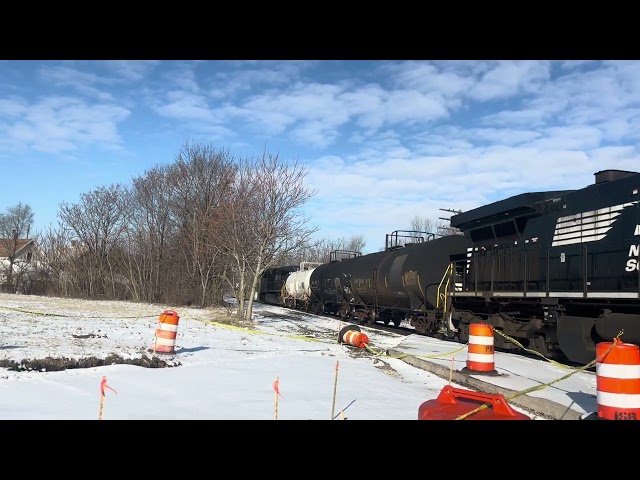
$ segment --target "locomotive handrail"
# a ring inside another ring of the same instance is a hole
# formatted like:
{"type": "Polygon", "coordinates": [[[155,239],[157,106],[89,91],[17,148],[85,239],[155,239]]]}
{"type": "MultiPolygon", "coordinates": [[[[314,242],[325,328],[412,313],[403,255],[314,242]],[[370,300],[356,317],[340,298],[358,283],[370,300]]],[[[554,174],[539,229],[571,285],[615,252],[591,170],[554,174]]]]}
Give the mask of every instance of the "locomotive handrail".
{"type": "Polygon", "coordinates": [[[449,282],[450,284],[451,273],[453,269],[453,263],[450,263],[447,267],[438,287],[437,293],[436,304],[436,309],[438,309],[440,305],[441,298],[444,304],[443,307],[443,311],[446,311],[446,295],[447,297],[449,282]],[[445,280],[447,279],[443,293],[440,291],[445,280]]]}
{"type": "Polygon", "coordinates": [[[350,259],[361,256],[361,252],[357,251],[343,250],[334,250],[330,252],[330,260],[329,258],[330,263],[345,259],[350,259]],[[340,257],[339,259],[339,255],[341,255],[340,257]]]}
{"type": "Polygon", "coordinates": [[[304,261],[302,262],[301,262],[299,267],[299,271],[303,271],[309,268],[312,268],[317,267],[322,265],[322,262],[316,262],[304,261]]]}
{"type": "Polygon", "coordinates": [[[414,230],[396,230],[390,234],[386,234],[385,250],[391,250],[400,248],[406,244],[400,244],[400,239],[413,239],[417,243],[423,243],[435,239],[435,234],[430,232],[414,230]]]}

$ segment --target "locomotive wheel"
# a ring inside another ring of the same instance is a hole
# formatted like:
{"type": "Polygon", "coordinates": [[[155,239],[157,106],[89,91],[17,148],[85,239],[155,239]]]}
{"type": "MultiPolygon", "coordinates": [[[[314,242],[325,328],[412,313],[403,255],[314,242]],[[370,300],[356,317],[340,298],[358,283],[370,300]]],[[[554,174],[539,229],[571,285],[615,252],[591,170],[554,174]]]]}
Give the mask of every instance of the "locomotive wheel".
{"type": "Polygon", "coordinates": [[[546,358],[549,357],[550,353],[547,348],[545,335],[536,335],[533,339],[531,343],[530,348],[532,348],[546,358]]]}
{"type": "Polygon", "coordinates": [[[592,335],[595,325],[595,319],[587,317],[567,316],[559,316],[557,324],[557,332],[558,342],[563,354],[572,362],[587,364],[596,358],[596,347],[592,335]]]}

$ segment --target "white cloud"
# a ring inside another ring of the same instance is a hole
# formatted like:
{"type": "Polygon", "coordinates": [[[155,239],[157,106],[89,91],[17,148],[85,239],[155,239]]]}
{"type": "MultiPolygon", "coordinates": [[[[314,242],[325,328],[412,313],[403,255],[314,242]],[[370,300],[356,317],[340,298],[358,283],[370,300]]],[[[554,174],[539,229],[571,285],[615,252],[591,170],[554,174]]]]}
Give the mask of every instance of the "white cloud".
{"type": "Polygon", "coordinates": [[[5,99],[0,99],[0,118],[16,118],[22,116],[26,112],[28,105],[26,101],[20,98],[16,97],[17,98],[5,99]]]}
{"type": "Polygon", "coordinates": [[[197,65],[184,65],[180,63],[163,75],[163,81],[167,81],[175,90],[184,90],[190,93],[195,94],[199,94],[201,89],[198,81],[196,71],[195,69],[197,65]]]}
{"type": "Polygon", "coordinates": [[[590,164],[595,168],[594,173],[598,170],[602,170],[610,168],[633,171],[640,171],[640,156],[636,147],[632,146],[610,146],[592,150],[589,155],[590,164]]]}
{"type": "Polygon", "coordinates": [[[109,101],[113,100],[113,94],[101,90],[94,85],[105,84],[104,78],[95,73],[88,73],[63,65],[56,65],[54,66],[45,66],[41,68],[40,73],[42,79],[45,83],[55,85],[59,87],[71,87],[78,92],[85,95],[96,98],[102,101],[109,101]]]}
{"type": "Polygon", "coordinates": [[[595,127],[587,126],[573,126],[569,127],[553,127],[544,129],[545,136],[532,141],[528,145],[539,149],[560,150],[587,150],[599,147],[603,137],[601,130],[595,127]]]}
{"type": "Polygon", "coordinates": [[[536,91],[540,85],[549,79],[550,73],[550,63],[545,61],[501,61],[493,68],[482,76],[479,82],[470,88],[468,94],[470,98],[481,101],[484,101],[507,98],[520,93],[531,93],[536,91]]]}
{"type": "Polygon", "coordinates": [[[47,98],[34,104],[29,104],[24,100],[17,99],[5,102],[0,112],[0,118],[5,127],[0,132],[0,143],[7,150],[31,148],[39,152],[58,153],[73,150],[82,145],[96,144],[111,148],[121,146],[121,139],[117,132],[117,123],[125,119],[131,112],[119,106],[102,104],[91,105],[81,100],[68,97],[47,98]]]}
{"type": "MultiPolygon", "coordinates": [[[[92,101],[44,96],[26,100],[27,91],[43,95],[42,84],[25,85],[3,79],[0,103],[0,148],[2,152],[30,149],[49,152],[70,152],[82,145],[119,146],[123,136],[154,135],[161,146],[164,134],[173,141],[182,135],[226,147],[244,155],[259,154],[264,146],[287,157],[304,159],[310,167],[309,181],[320,190],[309,210],[314,212],[313,222],[327,221],[324,227],[348,236],[366,231],[383,241],[385,232],[408,227],[413,215],[440,217],[439,207],[467,209],[525,191],[577,188],[593,183],[593,172],[607,168],[637,169],[640,132],[640,61],[573,62],[485,61],[432,61],[385,62],[308,61],[98,62],[45,63],[50,89],[71,88],[92,101]],[[126,117],[127,131],[117,130],[126,117]]],[[[18,75],[23,64],[10,64],[11,79],[18,75]]]]}
{"type": "MultiPolygon", "coordinates": [[[[367,250],[371,252],[383,244],[385,234],[398,229],[409,229],[411,220],[416,215],[436,220],[450,215],[438,209],[445,208],[467,210],[524,192],[581,188],[593,183],[593,174],[601,169],[618,168],[637,171],[639,155],[636,147],[599,147],[599,130],[586,127],[578,128],[550,128],[534,136],[546,136],[518,146],[498,143],[498,139],[491,145],[460,149],[456,154],[420,155],[413,149],[406,149],[395,141],[379,144],[380,150],[368,150],[366,154],[354,156],[359,160],[348,160],[338,157],[323,157],[311,165],[309,183],[319,191],[307,209],[314,222],[324,225],[320,236],[365,234],[368,242],[367,250]]],[[[421,149],[428,151],[432,145],[433,136],[425,136],[421,149]]],[[[534,135],[530,132],[515,131],[515,137],[521,135],[524,142],[534,135]]],[[[499,136],[499,130],[483,130],[487,137],[499,136]]],[[[472,138],[476,132],[472,131],[465,136],[472,138]]],[[[505,134],[514,134],[512,130],[506,129],[505,134]]]]}
{"type": "Polygon", "coordinates": [[[546,117],[546,112],[542,109],[525,109],[521,110],[506,110],[491,114],[485,115],[478,120],[482,125],[516,127],[520,126],[525,127],[533,127],[543,125],[546,117]]]}
{"type": "Polygon", "coordinates": [[[410,123],[414,123],[418,122],[423,123],[430,120],[446,117],[448,113],[446,103],[441,95],[437,94],[423,94],[416,91],[404,90],[391,92],[385,104],[386,110],[386,122],[392,124],[404,122],[410,123]]]}
{"type": "Polygon", "coordinates": [[[460,129],[450,133],[457,137],[464,138],[474,143],[481,142],[487,142],[499,145],[514,145],[532,141],[540,137],[542,132],[530,130],[520,130],[509,128],[478,128],[460,129]]]}
{"type": "Polygon", "coordinates": [[[467,75],[460,75],[456,73],[448,71],[441,71],[433,64],[426,62],[405,62],[401,64],[390,65],[385,68],[392,74],[397,85],[402,89],[412,89],[425,93],[435,92],[447,98],[455,97],[462,94],[470,88],[474,84],[474,79],[467,75]]]}
{"type": "Polygon", "coordinates": [[[352,91],[343,91],[340,97],[344,104],[346,109],[352,114],[357,125],[368,130],[375,130],[381,127],[384,123],[384,105],[387,92],[378,85],[369,84],[352,91]]]}
{"type": "Polygon", "coordinates": [[[139,82],[149,77],[149,75],[163,62],[156,60],[109,60],[104,62],[105,65],[112,73],[121,78],[133,82],[139,82]]]}
{"type": "Polygon", "coordinates": [[[592,64],[597,61],[591,60],[568,60],[560,62],[560,65],[563,70],[572,70],[582,66],[592,64]]]}
{"type": "Polygon", "coordinates": [[[166,94],[168,100],[164,103],[158,103],[152,107],[161,116],[183,120],[195,120],[205,122],[213,121],[213,117],[208,105],[206,97],[188,92],[184,91],[173,91],[166,94]]]}
{"type": "Polygon", "coordinates": [[[337,131],[332,128],[328,128],[326,124],[321,121],[308,121],[292,129],[292,138],[302,143],[306,143],[318,148],[325,148],[332,144],[339,135],[337,131]]]}
{"type": "Polygon", "coordinates": [[[268,61],[264,62],[250,61],[235,61],[231,62],[209,61],[206,66],[210,67],[212,62],[219,70],[211,76],[203,78],[203,82],[211,98],[224,101],[243,93],[250,94],[259,88],[264,89],[279,87],[285,87],[297,81],[301,72],[312,67],[318,62],[308,61],[268,61]],[[239,69],[222,70],[227,64],[239,69]]]}
{"type": "Polygon", "coordinates": [[[59,88],[71,87],[77,92],[97,99],[101,101],[114,101],[115,93],[107,90],[107,88],[133,83],[137,83],[148,77],[160,62],[154,61],[68,61],[55,64],[44,64],[39,70],[40,78],[48,86],[52,85],[59,88]]]}

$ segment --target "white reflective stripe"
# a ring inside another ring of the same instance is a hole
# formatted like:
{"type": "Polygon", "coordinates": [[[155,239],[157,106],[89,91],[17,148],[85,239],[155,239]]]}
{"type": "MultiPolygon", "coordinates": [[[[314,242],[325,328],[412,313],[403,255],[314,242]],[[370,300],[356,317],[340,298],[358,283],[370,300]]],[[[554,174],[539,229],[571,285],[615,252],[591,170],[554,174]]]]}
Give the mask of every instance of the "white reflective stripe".
{"type": "Polygon", "coordinates": [[[494,363],[494,355],[492,354],[485,354],[469,353],[468,356],[468,361],[476,362],[481,363],[494,363]]]}
{"type": "Polygon", "coordinates": [[[157,337],[156,336],[155,343],[157,345],[170,346],[174,346],[175,344],[175,339],[168,339],[157,337]]]}
{"type": "Polygon", "coordinates": [[[494,341],[493,336],[485,336],[469,335],[469,340],[467,341],[471,344],[482,345],[493,345],[494,341]]]}
{"type": "Polygon", "coordinates": [[[640,394],[620,394],[597,391],[597,404],[603,406],[619,408],[640,408],[640,394]]]}
{"type": "Polygon", "coordinates": [[[178,328],[178,326],[177,325],[162,323],[160,323],[158,329],[166,331],[175,332],[177,332],[178,328]]]}
{"type": "Polygon", "coordinates": [[[343,341],[346,343],[350,343],[356,341],[357,336],[360,332],[353,331],[351,330],[352,331],[347,331],[344,336],[343,341]]]}
{"type": "Polygon", "coordinates": [[[618,364],[596,363],[596,375],[609,378],[626,379],[640,379],[640,365],[624,365],[618,364]]]}

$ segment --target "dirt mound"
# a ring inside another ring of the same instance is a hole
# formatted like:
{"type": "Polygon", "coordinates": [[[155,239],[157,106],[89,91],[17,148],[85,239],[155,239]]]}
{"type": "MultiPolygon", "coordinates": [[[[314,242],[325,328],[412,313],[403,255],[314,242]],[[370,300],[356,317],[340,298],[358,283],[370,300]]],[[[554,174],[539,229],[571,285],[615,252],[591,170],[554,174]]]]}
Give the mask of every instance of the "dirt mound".
{"type": "Polygon", "coordinates": [[[6,368],[11,371],[38,371],[47,372],[81,368],[89,368],[109,365],[122,364],[134,365],[149,368],[163,368],[180,366],[182,364],[178,361],[174,361],[168,362],[157,357],[150,358],[143,354],[140,358],[124,358],[116,354],[112,354],[103,359],[94,356],[77,359],[62,357],[47,357],[43,359],[24,359],[19,362],[11,360],[0,360],[0,368],[6,368]]]}

